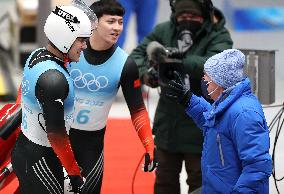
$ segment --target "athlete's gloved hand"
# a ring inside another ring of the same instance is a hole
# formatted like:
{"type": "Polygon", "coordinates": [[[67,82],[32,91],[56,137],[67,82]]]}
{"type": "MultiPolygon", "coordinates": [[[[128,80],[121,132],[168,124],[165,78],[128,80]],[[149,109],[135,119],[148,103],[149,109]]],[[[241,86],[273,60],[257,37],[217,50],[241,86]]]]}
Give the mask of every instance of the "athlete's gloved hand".
{"type": "Polygon", "coordinates": [[[174,71],[174,75],[175,79],[170,81],[168,84],[168,91],[166,94],[166,96],[176,101],[180,104],[186,107],[192,95],[192,91],[191,93],[190,89],[187,89],[184,82],[183,81],[181,75],[176,71],[174,71]]]}
{"type": "Polygon", "coordinates": [[[144,166],[143,171],[146,172],[150,172],[154,170],[157,166],[158,165],[156,159],[155,154],[156,156],[155,151],[154,149],[153,159],[151,160],[150,154],[148,153],[147,152],[144,156],[144,166]]]}
{"type": "Polygon", "coordinates": [[[81,192],[84,184],[84,181],[82,177],[78,175],[69,175],[70,182],[72,189],[71,188],[70,192],[79,193],[81,192]]]}

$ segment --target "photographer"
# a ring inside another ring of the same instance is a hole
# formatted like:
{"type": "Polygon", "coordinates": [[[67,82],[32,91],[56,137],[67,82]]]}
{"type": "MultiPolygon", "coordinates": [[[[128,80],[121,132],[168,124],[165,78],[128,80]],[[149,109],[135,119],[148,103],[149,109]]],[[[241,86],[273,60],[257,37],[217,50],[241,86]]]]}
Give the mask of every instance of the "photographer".
{"type": "MultiPolygon", "coordinates": [[[[131,55],[139,67],[140,76],[143,83],[153,88],[161,86],[161,94],[156,111],[153,129],[153,133],[155,136],[155,144],[157,148],[158,167],[156,173],[155,194],[180,194],[179,175],[181,171],[183,161],[185,161],[185,165],[188,176],[187,183],[189,186],[189,193],[195,190],[201,186],[201,178],[200,161],[203,139],[200,130],[191,119],[187,117],[182,106],[178,106],[173,102],[166,98],[165,93],[167,89],[165,82],[172,78],[172,71],[177,70],[183,75],[188,86],[198,96],[202,96],[201,79],[203,75],[203,65],[209,57],[226,49],[232,48],[233,43],[229,33],[225,27],[225,21],[224,17],[220,11],[213,7],[211,1],[206,0],[201,3],[197,0],[178,0],[170,2],[172,13],[170,20],[157,25],[154,29],[143,41],[138,47],[134,49],[131,55]],[[166,50],[174,51],[168,48],[176,48],[180,54],[176,55],[171,54],[166,50]],[[156,48],[153,42],[155,40],[156,48]]],[[[203,96],[207,95],[204,92],[203,96]]]]}

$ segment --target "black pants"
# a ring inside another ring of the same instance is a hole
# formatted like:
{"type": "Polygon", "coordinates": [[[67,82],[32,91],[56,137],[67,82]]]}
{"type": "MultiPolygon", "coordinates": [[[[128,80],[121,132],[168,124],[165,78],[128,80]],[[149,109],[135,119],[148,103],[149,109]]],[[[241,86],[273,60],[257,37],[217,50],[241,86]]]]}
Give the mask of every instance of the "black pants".
{"type": "Polygon", "coordinates": [[[104,156],[103,152],[105,128],[101,130],[97,131],[87,131],[79,130],[71,128],[69,134],[69,136],[75,157],[78,164],[82,170],[82,174],[86,179],[85,185],[82,194],[100,194],[101,187],[102,183],[104,163],[104,156]]]}
{"type": "Polygon", "coordinates": [[[54,152],[52,148],[48,147],[41,146],[30,141],[20,132],[13,150],[12,155],[12,163],[13,169],[19,181],[20,191],[21,194],[64,194],[64,177],[63,168],[59,160],[54,152]]]}
{"type": "Polygon", "coordinates": [[[188,194],[193,191],[200,187],[202,183],[201,168],[201,154],[181,153],[171,153],[167,151],[161,149],[157,149],[156,156],[157,156],[158,166],[156,172],[156,179],[154,187],[154,194],[180,194],[180,184],[179,179],[183,161],[185,161],[185,166],[188,177],[186,181],[189,186],[188,194]]]}

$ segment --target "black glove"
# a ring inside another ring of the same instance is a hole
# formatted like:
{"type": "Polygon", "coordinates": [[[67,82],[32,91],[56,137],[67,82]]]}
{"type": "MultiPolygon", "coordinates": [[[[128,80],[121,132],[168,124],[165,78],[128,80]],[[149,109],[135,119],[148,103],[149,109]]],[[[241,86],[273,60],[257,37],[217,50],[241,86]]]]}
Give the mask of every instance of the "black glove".
{"type": "Polygon", "coordinates": [[[158,81],[158,74],[156,70],[153,67],[149,69],[148,72],[146,72],[143,76],[143,83],[148,86],[152,88],[155,88],[159,86],[158,81]]]}
{"type": "Polygon", "coordinates": [[[79,193],[81,192],[84,184],[83,178],[81,176],[77,175],[69,175],[70,182],[72,189],[71,188],[70,192],[79,193]]]}
{"type": "Polygon", "coordinates": [[[157,166],[158,165],[156,160],[155,151],[154,152],[153,160],[151,161],[150,162],[150,157],[149,153],[146,153],[144,156],[144,166],[143,171],[146,172],[152,172],[157,166]]]}
{"type": "Polygon", "coordinates": [[[185,87],[185,85],[181,77],[180,73],[179,73],[176,71],[174,71],[174,75],[175,79],[170,81],[169,80],[168,87],[168,91],[166,94],[166,96],[176,101],[180,104],[186,107],[188,102],[190,99],[192,95],[191,91],[185,87]]]}

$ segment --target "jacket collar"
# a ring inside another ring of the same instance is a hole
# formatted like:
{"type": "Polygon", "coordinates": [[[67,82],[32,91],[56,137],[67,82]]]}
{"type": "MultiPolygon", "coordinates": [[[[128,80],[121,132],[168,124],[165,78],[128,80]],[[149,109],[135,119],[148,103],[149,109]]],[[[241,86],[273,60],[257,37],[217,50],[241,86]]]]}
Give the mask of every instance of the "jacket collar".
{"type": "Polygon", "coordinates": [[[223,92],[219,97],[212,105],[212,109],[211,109],[208,111],[203,113],[204,116],[206,121],[205,126],[209,126],[208,127],[216,125],[215,124],[215,118],[223,114],[233,103],[237,101],[237,99],[245,93],[250,92],[251,90],[250,82],[249,78],[244,78],[242,81],[231,87],[223,91],[223,92]]]}

